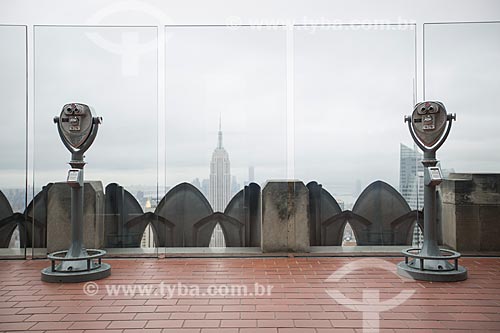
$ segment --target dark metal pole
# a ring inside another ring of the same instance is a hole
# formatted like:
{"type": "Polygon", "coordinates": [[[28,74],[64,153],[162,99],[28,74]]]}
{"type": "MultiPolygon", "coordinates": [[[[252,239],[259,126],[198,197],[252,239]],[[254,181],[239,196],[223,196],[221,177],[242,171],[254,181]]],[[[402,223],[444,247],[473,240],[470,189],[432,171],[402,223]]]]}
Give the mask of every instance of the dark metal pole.
{"type": "MultiPolygon", "coordinates": [[[[437,242],[436,205],[436,186],[431,184],[424,184],[424,241],[422,249],[420,253],[425,256],[432,256],[439,255],[440,251],[437,242]]],[[[436,155],[436,151],[424,151],[424,158],[422,162],[424,168],[433,167],[437,165],[436,155]]]]}
{"type": "MultiPolygon", "coordinates": [[[[84,196],[84,186],[71,186],[71,230],[72,244],[67,255],[69,257],[79,257],[87,254],[83,246],[83,218],[84,196]]],[[[85,163],[81,154],[72,154],[72,160],[70,164],[72,168],[81,170],[82,177],[83,179],[83,171],[85,163]]]]}
{"type": "Polygon", "coordinates": [[[73,245],[71,249],[71,255],[76,256],[82,251],[83,235],[83,192],[81,187],[72,187],[71,190],[71,205],[72,203],[71,212],[71,218],[72,228],[71,233],[72,235],[73,245]]]}

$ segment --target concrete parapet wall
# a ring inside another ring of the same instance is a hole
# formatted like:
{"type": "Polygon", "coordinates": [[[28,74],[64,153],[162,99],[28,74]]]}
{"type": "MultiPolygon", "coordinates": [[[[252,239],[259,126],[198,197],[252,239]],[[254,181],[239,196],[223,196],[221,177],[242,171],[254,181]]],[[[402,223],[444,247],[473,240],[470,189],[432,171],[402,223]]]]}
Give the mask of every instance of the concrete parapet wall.
{"type": "Polygon", "coordinates": [[[262,225],[261,246],[263,252],[308,252],[310,243],[309,231],[310,227],[309,214],[309,191],[302,181],[270,181],[265,184],[262,193],[262,225]]]}
{"type": "Polygon", "coordinates": [[[474,174],[452,173],[448,179],[444,180],[440,187],[442,202],[442,215],[443,243],[459,251],[500,251],[500,174],[474,174]]]}
{"type": "MultiPolygon", "coordinates": [[[[71,193],[69,185],[65,182],[53,184],[48,193],[47,212],[47,252],[51,253],[55,251],[66,250],[69,248],[71,241],[71,225],[70,221],[71,201],[71,193]]],[[[84,183],[84,217],[83,236],[84,246],[87,248],[102,248],[104,245],[104,195],[103,186],[101,181],[90,181],[84,183]]]]}

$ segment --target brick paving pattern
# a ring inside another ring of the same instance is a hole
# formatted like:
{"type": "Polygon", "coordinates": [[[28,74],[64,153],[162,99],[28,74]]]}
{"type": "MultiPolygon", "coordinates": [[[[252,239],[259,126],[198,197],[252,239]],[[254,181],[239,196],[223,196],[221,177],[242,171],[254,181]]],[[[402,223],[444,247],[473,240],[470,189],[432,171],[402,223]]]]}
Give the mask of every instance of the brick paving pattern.
{"type": "MultiPolygon", "coordinates": [[[[455,283],[433,283],[400,279],[394,272],[367,265],[348,273],[336,282],[326,281],[331,274],[352,262],[383,259],[341,258],[262,258],[240,259],[234,258],[204,259],[143,259],[107,260],[112,266],[112,277],[97,282],[98,292],[93,296],[86,295],[83,289],[84,283],[72,284],[48,284],[40,281],[40,270],[49,265],[46,260],[3,261],[0,276],[0,331],[61,332],[175,332],[280,333],[363,332],[363,314],[351,305],[341,305],[327,294],[327,290],[336,289],[354,303],[363,301],[363,290],[378,290],[381,302],[391,299],[403,290],[415,290],[414,294],[401,305],[380,313],[380,332],[471,332],[500,331],[500,258],[465,258],[460,262],[469,269],[469,280],[455,283]],[[271,294],[262,296],[221,296],[160,295],[161,282],[170,286],[181,283],[187,286],[199,285],[201,292],[210,285],[246,285],[252,292],[255,283],[273,286],[271,294]],[[152,295],[107,295],[106,286],[123,284],[154,286],[152,295]]],[[[385,259],[393,265],[402,259],[385,259]]]]}

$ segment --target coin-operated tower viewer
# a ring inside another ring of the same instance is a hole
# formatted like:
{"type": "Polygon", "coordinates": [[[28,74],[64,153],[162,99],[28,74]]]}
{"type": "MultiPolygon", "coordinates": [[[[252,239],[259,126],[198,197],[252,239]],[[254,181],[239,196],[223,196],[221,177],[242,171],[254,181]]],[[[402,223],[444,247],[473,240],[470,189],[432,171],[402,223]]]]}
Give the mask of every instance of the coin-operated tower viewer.
{"type": "Polygon", "coordinates": [[[411,135],[416,144],[424,151],[424,158],[422,162],[424,168],[424,240],[422,248],[411,248],[403,251],[406,260],[397,265],[398,274],[418,280],[435,281],[458,281],[467,279],[467,270],[463,267],[458,265],[459,253],[451,250],[439,248],[437,238],[437,227],[436,186],[442,182],[442,175],[436,157],[436,152],[448,137],[452,123],[456,118],[456,114],[447,114],[445,107],[441,102],[428,101],[417,104],[411,116],[405,117],[411,135]]]}
{"type": "Polygon", "coordinates": [[[72,103],[64,105],[59,117],[54,118],[62,142],[71,153],[70,169],[67,176],[67,183],[71,188],[71,244],[69,250],[55,252],[48,255],[51,265],[41,271],[41,280],[48,282],[81,282],[105,278],[111,274],[111,265],[102,262],[102,257],[107,253],[103,250],[95,249],[85,249],[83,241],[84,176],[83,171],[85,163],[84,154],[95,140],[99,126],[103,119],[99,117],[93,117],[90,109],[86,104],[72,103]]]}

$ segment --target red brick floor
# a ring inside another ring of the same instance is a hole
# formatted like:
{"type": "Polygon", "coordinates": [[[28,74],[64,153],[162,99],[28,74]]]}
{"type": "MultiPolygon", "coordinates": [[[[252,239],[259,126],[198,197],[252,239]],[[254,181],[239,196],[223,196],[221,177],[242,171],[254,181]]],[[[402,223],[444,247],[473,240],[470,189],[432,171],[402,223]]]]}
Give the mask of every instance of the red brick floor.
{"type": "MultiPolygon", "coordinates": [[[[1,261],[0,284],[0,331],[79,332],[213,332],[269,332],[274,333],[297,332],[362,332],[364,327],[376,332],[377,322],[373,318],[380,315],[379,328],[383,332],[500,331],[500,258],[465,258],[460,262],[469,269],[469,279],[463,282],[451,283],[416,282],[399,278],[395,273],[394,263],[399,259],[383,259],[391,264],[382,269],[382,259],[370,258],[292,258],[208,259],[159,259],[109,260],[112,266],[112,276],[97,282],[98,292],[93,296],[85,295],[82,284],[49,284],[40,281],[40,269],[48,265],[47,261],[30,260],[24,261],[1,261]],[[251,293],[255,283],[274,286],[270,295],[229,295],[205,296],[208,287],[215,284],[222,293],[229,292],[233,285],[246,285],[251,293]],[[152,295],[126,295],[122,292],[115,296],[107,294],[106,286],[128,284],[135,286],[150,286],[152,295]],[[413,295],[401,304],[388,309],[371,305],[367,307],[359,304],[362,300],[388,302],[403,290],[415,291],[413,295]],[[345,297],[341,305],[325,291],[335,289],[345,297]],[[181,283],[194,293],[199,286],[201,295],[184,295],[177,283],[181,283]],[[170,298],[165,289],[173,286],[180,290],[170,298]],[[363,310],[376,315],[363,323],[363,310]],[[326,281],[334,271],[337,275],[336,281],[326,281]],[[354,262],[361,265],[353,268],[345,265],[354,262]]],[[[94,292],[93,286],[87,285],[89,291],[94,292]]]]}

